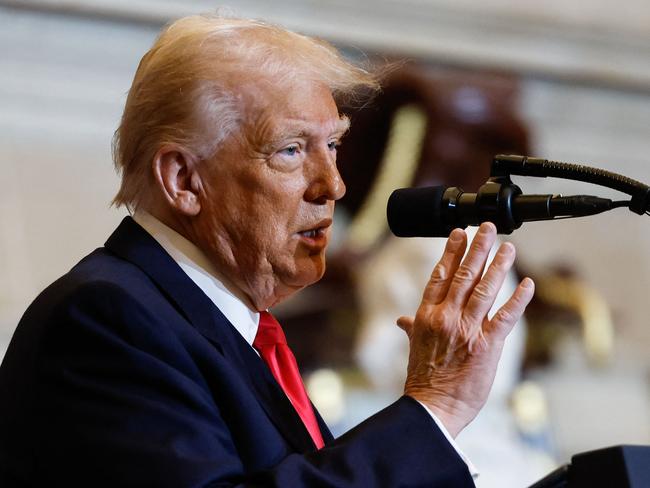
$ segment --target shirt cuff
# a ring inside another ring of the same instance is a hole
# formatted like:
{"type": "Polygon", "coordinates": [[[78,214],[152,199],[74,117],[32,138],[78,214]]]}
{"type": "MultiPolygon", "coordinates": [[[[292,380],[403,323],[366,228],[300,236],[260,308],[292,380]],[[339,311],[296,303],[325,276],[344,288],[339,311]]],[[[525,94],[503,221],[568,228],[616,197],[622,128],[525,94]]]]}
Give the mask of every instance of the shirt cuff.
{"type": "Polygon", "coordinates": [[[448,441],[455,450],[460,457],[467,466],[471,476],[474,479],[478,478],[479,472],[469,459],[462,451],[455,441],[451,436],[446,428],[443,424],[431,410],[423,403],[418,401],[423,408],[427,411],[443,434],[448,441]]]}

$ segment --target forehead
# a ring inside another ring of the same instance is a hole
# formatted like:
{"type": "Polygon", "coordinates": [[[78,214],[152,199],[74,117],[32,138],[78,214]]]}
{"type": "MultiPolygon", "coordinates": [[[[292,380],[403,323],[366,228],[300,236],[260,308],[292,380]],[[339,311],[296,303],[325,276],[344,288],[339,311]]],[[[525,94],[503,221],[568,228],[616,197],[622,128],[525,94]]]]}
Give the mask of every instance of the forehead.
{"type": "Polygon", "coordinates": [[[322,84],[305,83],[276,84],[261,82],[242,87],[242,100],[245,117],[244,128],[257,141],[267,141],[285,136],[290,137],[306,137],[322,135],[326,137],[347,130],[349,124],[347,119],[339,117],[338,109],[329,89],[322,84]]]}

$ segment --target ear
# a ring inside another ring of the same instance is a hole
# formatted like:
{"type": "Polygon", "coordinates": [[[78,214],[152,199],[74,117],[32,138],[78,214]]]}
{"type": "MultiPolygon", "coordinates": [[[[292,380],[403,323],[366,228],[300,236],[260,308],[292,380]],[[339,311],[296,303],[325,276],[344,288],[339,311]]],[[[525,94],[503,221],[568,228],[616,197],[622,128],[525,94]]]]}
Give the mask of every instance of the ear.
{"type": "Polygon", "coordinates": [[[184,148],[174,145],[164,145],[156,153],[152,162],[152,169],[159,189],[164,199],[172,209],[186,216],[195,216],[200,212],[201,208],[199,193],[201,187],[199,174],[196,168],[198,160],[184,148]]]}

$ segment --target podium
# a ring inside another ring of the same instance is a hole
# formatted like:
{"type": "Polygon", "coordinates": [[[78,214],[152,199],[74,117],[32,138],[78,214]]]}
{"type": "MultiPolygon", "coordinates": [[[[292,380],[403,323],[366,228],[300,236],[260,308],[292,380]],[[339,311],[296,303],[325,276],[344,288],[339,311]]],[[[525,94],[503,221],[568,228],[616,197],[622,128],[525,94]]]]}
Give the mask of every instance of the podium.
{"type": "Polygon", "coordinates": [[[650,488],[650,446],[620,445],[573,455],[570,463],[559,468],[529,487],[531,488],[650,488]]]}

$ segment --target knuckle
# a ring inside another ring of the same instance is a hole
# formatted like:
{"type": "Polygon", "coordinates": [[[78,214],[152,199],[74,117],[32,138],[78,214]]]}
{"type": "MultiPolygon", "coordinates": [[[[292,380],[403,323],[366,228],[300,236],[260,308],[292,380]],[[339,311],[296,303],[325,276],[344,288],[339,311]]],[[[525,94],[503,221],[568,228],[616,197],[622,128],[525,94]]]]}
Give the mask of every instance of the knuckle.
{"type": "Polygon", "coordinates": [[[491,264],[492,268],[499,272],[505,272],[509,270],[512,264],[512,262],[508,256],[497,255],[491,264]]]}
{"type": "Polygon", "coordinates": [[[496,260],[492,263],[495,269],[495,274],[503,275],[510,271],[514,263],[514,260],[507,258],[496,260]]]}
{"type": "Polygon", "coordinates": [[[506,309],[500,309],[495,315],[494,320],[498,323],[505,324],[509,324],[516,321],[516,317],[510,310],[506,309]]]}
{"type": "Polygon", "coordinates": [[[476,298],[483,302],[490,300],[494,296],[494,292],[493,287],[489,283],[485,281],[481,281],[474,289],[473,293],[476,298]]]}
{"type": "Polygon", "coordinates": [[[461,283],[464,283],[469,281],[473,281],[474,277],[474,274],[471,269],[467,264],[463,263],[459,267],[454,276],[454,281],[461,283]]]}
{"type": "Polygon", "coordinates": [[[477,236],[472,243],[472,247],[474,252],[483,253],[489,252],[492,247],[493,243],[492,239],[488,236],[477,235],[477,236]]]}
{"type": "Polygon", "coordinates": [[[444,283],[448,280],[448,273],[445,267],[441,264],[437,264],[434,268],[430,276],[429,283],[433,285],[438,285],[444,283]]]}
{"type": "Polygon", "coordinates": [[[510,301],[510,314],[514,315],[523,313],[525,306],[525,302],[522,297],[520,293],[515,292],[510,301]]]}

